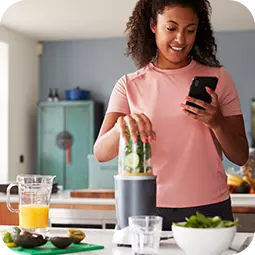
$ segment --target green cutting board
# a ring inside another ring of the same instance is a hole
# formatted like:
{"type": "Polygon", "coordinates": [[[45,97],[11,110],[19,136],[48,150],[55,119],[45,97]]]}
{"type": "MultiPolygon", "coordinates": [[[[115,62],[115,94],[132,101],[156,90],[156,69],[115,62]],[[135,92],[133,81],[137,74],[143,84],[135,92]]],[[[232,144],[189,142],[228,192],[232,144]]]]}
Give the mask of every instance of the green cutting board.
{"type": "Polygon", "coordinates": [[[104,246],[97,245],[93,244],[82,243],[78,244],[71,244],[68,248],[64,249],[60,249],[55,247],[52,243],[48,241],[46,244],[40,247],[35,248],[31,249],[27,249],[20,247],[15,247],[11,248],[11,250],[19,254],[26,255],[43,255],[47,254],[48,255],[53,254],[51,255],[58,254],[64,254],[71,253],[88,251],[95,250],[104,249],[104,246]]]}

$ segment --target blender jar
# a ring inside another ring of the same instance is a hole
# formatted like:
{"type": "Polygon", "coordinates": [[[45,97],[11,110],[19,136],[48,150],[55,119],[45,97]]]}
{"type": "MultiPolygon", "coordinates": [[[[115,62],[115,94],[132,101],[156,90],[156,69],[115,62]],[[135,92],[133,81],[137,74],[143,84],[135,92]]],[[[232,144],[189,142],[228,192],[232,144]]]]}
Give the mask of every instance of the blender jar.
{"type": "Polygon", "coordinates": [[[120,136],[119,151],[119,162],[118,171],[119,175],[132,176],[149,176],[153,175],[152,171],[151,162],[151,145],[147,140],[145,144],[142,141],[139,133],[137,133],[137,142],[134,142],[131,137],[128,129],[126,129],[127,142],[124,140],[122,136],[120,136]]]}

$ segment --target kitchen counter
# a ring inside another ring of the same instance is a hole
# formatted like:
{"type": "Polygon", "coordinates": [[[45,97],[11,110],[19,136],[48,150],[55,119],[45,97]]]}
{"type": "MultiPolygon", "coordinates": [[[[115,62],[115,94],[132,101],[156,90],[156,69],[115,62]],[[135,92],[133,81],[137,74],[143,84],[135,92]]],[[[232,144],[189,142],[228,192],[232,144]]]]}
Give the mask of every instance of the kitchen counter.
{"type": "MultiPolygon", "coordinates": [[[[103,230],[87,229],[83,229],[86,234],[86,238],[83,242],[101,245],[105,247],[103,250],[100,250],[88,252],[81,252],[77,254],[83,255],[93,254],[96,255],[132,255],[132,248],[123,248],[118,247],[114,244],[112,244],[112,240],[113,230],[103,230]]],[[[160,246],[160,250],[158,255],[169,255],[167,254],[176,255],[185,255],[182,251],[177,245],[174,240],[175,239],[171,239],[166,241],[162,241],[160,246]]],[[[253,233],[237,233],[235,238],[231,246],[231,249],[238,250],[248,236],[253,236],[253,233]]],[[[61,228],[51,228],[49,236],[66,236],[67,229],[61,228]]],[[[236,254],[236,252],[232,250],[229,250],[221,255],[229,255],[236,254]]],[[[0,229],[8,229],[8,227],[4,226],[0,226],[0,229]]],[[[247,248],[251,250],[251,247],[247,248]]],[[[76,254],[78,253],[71,253],[76,254]]]]}
{"type": "MultiPolygon", "coordinates": [[[[50,215],[49,215],[51,226],[60,226],[81,225],[85,227],[94,226],[105,228],[111,228],[116,224],[115,203],[115,199],[111,199],[107,198],[103,199],[97,198],[74,198],[70,196],[70,190],[63,190],[57,194],[53,194],[51,198],[50,211],[50,215]]],[[[243,227],[239,229],[239,232],[249,232],[254,230],[253,227],[255,223],[255,195],[245,194],[231,194],[232,205],[232,209],[235,214],[235,217],[238,217],[243,227]]],[[[0,193],[0,225],[18,225],[18,214],[12,213],[7,209],[6,204],[7,197],[5,193],[0,193]]],[[[18,195],[11,195],[10,200],[14,208],[18,208],[18,195]]]]}
{"type": "MultiPolygon", "coordinates": [[[[65,191],[61,191],[57,194],[53,194],[51,197],[51,204],[56,206],[60,204],[63,205],[77,205],[77,210],[80,204],[81,205],[92,205],[105,206],[109,208],[109,209],[115,206],[115,199],[88,198],[74,198],[70,196],[70,191],[68,190],[63,190],[65,191]]],[[[255,194],[231,194],[231,199],[233,208],[234,207],[248,207],[255,208],[255,194]]],[[[5,193],[0,193],[0,203],[5,202],[7,197],[5,193]]],[[[17,203],[18,201],[18,195],[11,195],[11,199],[10,199],[12,203],[17,203]]]]}

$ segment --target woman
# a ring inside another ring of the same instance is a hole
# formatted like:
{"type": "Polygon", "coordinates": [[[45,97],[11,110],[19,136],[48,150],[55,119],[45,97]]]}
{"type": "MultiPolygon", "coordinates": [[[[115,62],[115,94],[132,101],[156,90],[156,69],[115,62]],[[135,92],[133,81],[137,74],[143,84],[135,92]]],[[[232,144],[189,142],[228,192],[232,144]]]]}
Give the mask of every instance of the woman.
{"type": "Polygon", "coordinates": [[[102,162],[111,160],[118,155],[119,134],[125,138],[124,128],[127,124],[134,141],[138,140],[135,132],[139,131],[144,142],[148,141],[152,144],[153,166],[153,172],[157,177],[157,200],[158,214],[163,217],[163,230],[170,230],[172,222],[182,221],[198,211],[208,216],[219,216],[226,220],[233,220],[230,197],[227,187],[227,180],[222,161],[222,151],[229,160],[240,166],[248,160],[248,146],[240,104],[236,88],[230,75],[226,69],[221,66],[216,56],[217,47],[209,19],[211,8],[208,0],[139,0],[136,5],[127,25],[128,38],[127,49],[127,54],[133,58],[139,68],[136,72],[125,75],[118,81],[113,90],[103,124],[98,138],[94,146],[94,152],[97,159],[102,162]],[[206,88],[212,99],[210,104],[187,96],[192,80],[196,76],[217,76],[218,82],[216,91],[206,88]],[[200,109],[185,104],[186,100],[204,108],[200,109]]]}

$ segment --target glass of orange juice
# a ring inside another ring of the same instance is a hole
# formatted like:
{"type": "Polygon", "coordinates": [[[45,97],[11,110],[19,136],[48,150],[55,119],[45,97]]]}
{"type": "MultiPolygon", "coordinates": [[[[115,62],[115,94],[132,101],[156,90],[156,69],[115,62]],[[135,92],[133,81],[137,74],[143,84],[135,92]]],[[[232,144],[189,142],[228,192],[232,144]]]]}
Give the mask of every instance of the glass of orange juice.
{"type": "Polygon", "coordinates": [[[7,206],[10,211],[19,214],[19,227],[24,230],[32,232],[44,232],[48,230],[49,214],[49,206],[53,183],[55,176],[43,175],[18,175],[15,183],[10,184],[7,189],[7,206]],[[18,185],[19,197],[19,209],[15,209],[11,207],[10,200],[10,191],[12,187],[18,185]]]}

